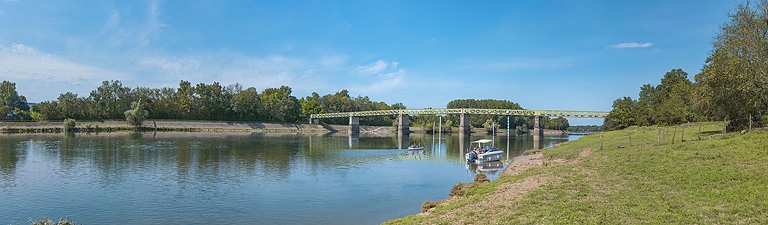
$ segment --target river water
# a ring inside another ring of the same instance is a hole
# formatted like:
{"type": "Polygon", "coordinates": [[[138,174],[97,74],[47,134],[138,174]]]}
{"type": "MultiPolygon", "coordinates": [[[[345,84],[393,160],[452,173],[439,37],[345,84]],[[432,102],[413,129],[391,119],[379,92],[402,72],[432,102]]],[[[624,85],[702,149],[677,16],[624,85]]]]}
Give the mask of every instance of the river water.
{"type": "MultiPolygon", "coordinates": [[[[79,224],[321,224],[374,224],[420,212],[420,205],[425,201],[436,201],[447,198],[451,188],[459,182],[469,183],[479,170],[496,179],[506,163],[467,167],[460,149],[469,149],[469,142],[483,138],[494,139],[497,147],[505,151],[504,160],[509,159],[535,147],[532,136],[495,137],[447,135],[442,136],[422,135],[371,137],[350,137],[343,135],[252,134],[242,133],[102,133],[98,134],[67,134],[3,135],[0,139],[0,223],[22,223],[45,216],[54,220],[67,216],[79,224]],[[426,147],[421,151],[410,151],[398,148],[409,144],[419,144],[426,147]]],[[[536,147],[545,147],[578,138],[578,136],[543,137],[536,147]]]]}

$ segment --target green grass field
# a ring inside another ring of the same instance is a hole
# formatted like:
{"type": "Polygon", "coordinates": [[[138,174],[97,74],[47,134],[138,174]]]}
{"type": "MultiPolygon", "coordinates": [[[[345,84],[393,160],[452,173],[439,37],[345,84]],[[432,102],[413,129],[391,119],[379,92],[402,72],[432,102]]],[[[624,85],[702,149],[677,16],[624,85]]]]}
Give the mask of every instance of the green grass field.
{"type": "Polygon", "coordinates": [[[503,176],[492,182],[468,190],[464,198],[440,205],[427,215],[415,215],[387,222],[393,224],[609,224],[768,224],[768,132],[755,131],[744,134],[732,133],[707,140],[707,135],[720,133],[723,123],[704,123],[699,134],[699,124],[693,124],[685,128],[685,141],[680,141],[682,130],[679,126],[675,135],[676,141],[672,143],[674,127],[634,127],[623,130],[594,134],[542,152],[547,166],[531,169],[518,176],[503,176]],[[486,210],[495,212],[485,216],[469,209],[477,206],[479,202],[490,202],[501,195],[498,188],[527,178],[545,181],[518,198],[488,206],[486,210]],[[659,144],[659,129],[668,129],[669,134],[664,143],[659,144]],[[601,134],[603,138],[603,149],[599,149],[601,134]],[[704,140],[696,140],[700,135],[704,140]],[[632,143],[628,142],[631,134],[632,143]]]}

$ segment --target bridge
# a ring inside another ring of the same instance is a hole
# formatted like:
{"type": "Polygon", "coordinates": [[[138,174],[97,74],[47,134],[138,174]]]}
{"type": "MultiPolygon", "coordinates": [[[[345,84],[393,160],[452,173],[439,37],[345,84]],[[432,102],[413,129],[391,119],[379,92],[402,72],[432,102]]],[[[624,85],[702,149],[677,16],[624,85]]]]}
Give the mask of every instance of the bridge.
{"type": "Polygon", "coordinates": [[[349,117],[349,134],[355,134],[359,133],[359,117],[364,116],[375,116],[398,115],[398,134],[405,134],[409,133],[409,115],[418,115],[423,114],[430,115],[441,114],[439,115],[456,114],[460,114],[459,134],[469,134],[470,130],[469,119],[471,114],[475,114],[513,116],[534,116],[534,136],[543,136],[543,125],[541,122],[541,117],[556,117],[560,116],[574,118],[605,118],[609,112],[592,111],[554,110],[531,110],[509,109],[490,109],[456,108],[452,109],[444,108],[427,108],[425,109],[378,110],[376,111],[367,111],[347,112],[316,114],[311,114],[308,121],[312,124],[318,124],[320,118],[330,118],[349,117]]]}

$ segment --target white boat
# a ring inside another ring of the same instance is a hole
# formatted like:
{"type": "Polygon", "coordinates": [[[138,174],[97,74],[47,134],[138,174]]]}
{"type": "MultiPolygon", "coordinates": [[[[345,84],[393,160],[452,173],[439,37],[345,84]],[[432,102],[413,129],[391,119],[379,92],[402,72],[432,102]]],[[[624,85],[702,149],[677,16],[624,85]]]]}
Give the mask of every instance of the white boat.
{"type": "Polygon", "coordinates": [[[495,147],[487,145],[487,144],[492,142],[492,140],[486,139],[482,139],[471,143],[476,143],[478,148],[482,149],[482,153],[479,154],[472,150],[470,150],[465,154],[465,158],[469,164],[469,162],[481,163],[485,162],[498,161],[500,160],[503,153],[503,151],[501,151],[495,147]]]}
{"type": "Polygon", "coordinates": [[[410,145],[412,146],[409,146],[407,150],[423,150],[424,148],[425,147],[414,145],[410,145]]]}

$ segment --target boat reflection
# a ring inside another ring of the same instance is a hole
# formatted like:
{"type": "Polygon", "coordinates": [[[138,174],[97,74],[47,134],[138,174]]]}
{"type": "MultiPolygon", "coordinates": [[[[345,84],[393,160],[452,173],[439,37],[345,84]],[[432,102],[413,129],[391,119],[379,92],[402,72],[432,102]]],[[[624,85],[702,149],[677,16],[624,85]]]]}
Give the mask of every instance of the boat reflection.
{"type": "Polygon", "coordinates": [[[503,170],[502,169],[504,165],[502,161],[492,161],[488,162],[484,162],[475,164],[476,163],[470,163],[466,164],[465,168],[470,172],[474,173],[475,174],[481,173],[488,174],[495,174],[501,170],[503,170]]]}

